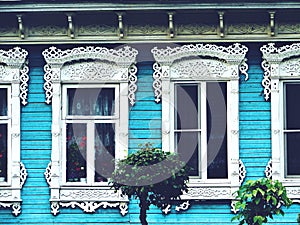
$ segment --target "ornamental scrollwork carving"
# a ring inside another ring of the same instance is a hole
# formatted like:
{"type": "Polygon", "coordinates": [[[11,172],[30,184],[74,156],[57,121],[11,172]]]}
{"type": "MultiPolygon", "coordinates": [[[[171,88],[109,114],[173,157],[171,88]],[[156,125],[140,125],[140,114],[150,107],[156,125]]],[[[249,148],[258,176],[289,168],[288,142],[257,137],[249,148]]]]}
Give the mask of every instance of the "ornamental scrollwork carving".
{"type": "Polygon", "coordinates": [[[184,193],[184,198],[189,199],[220,199],[218,198],[225,199],[230,199],[232,198],[232,194],[229,188],[220,188],[202,187],[190,187],[187,193],[184,193]]]}
{"type": "Polygon", "coordinates": [[[51,173],[52,164],[51,160],[48,164],[48,165],[44,173],[44,175],[48,185],[50,186],[52,177],[52,171],[51,173]]]}
{"type": "Polygon", "coordinates": [[[50,105],[53,95],[53,80],[64,81],[102,81],[100,82],[109,81],[113,81],[120,82],[124,80],[127,80],[129,84],[129,90],[128,97],[131,105],[133,105],[135,101],[135,91],[137,90],[136,83],[136,74],[137,70],[134,64],[138,53],[138,51],[128,46],[118,49],[110,49],[103,47],[98,47],[89,46],[85,47],[80,47],[66,50],[62,50],[55,47],[51,47],[43,51],[43,55],[47,63],[44,67],[45,72],[44,77],[45,82],[44,87],[46,98],[46,103],[50,105]],[[126,69],[127,73],[123,74],[126,69]]]}
{"type": "Polygon", "coordinates": [[[133,34],[133,35],[136,34],[151,35],[166,34],[167,32],[167,27],[156,25],[150,25],[148,24],[144,26],[140,25],[132,25],[128,26],[128,33],[133,34]]]}
{"type": "Polygon", "coordinates": [[[217,34],[217,26],[213,25],[205,24],[187,24],[183,25],[178,25],[176,29],[176,33],[179,35],[188,34],[196,35],[213,34],[217,34]]]}
{"type": "Polygon", "coordinates": [[[245,23],[241,23],[239,24],[232,24],[228,26],[227,33],[230,34],[266,34],[268,30],[268,28],[267,24],[255,24],[245,23]]]}
{"type": "Polygon", "coordinates": [[[271,76],[270,65],[268,61],[264,60],[263,60],[261,64],[262,68],[263,68],[264,72],[262,83],[262,85],[264,89],[264,97],[267,102],[270,98],[271,92],[271,76]]]}
{"type": "Polygon", "coordinates": [[[14,216],[18,216],[21,212],[21,206],[20,202],[10,202],[8,203],[4,202],[0,202],[0,207],[6,208],[10,208],[12,209],[12,213],[14,216]]]}
{"type": "Polygon", "coordinates": [[[24,164],[21,162],[20,163],[20,185],[22,188],[27,178],[28,174],[24,164]]]}
{"type": "Polygon", "coordinates": [[[82,202],[78,202],[72,201],[74,202],[60,202],[60,206],[65,207],[69,207],[73,208],[78,207],[82,209],[85,213],[95,213],[96,210],[101,207],[104,208],[109,208],[107,207],[114,208],[119,207],[121,215],[123,216],[127,213],[128,209],[127,203],[122,203],[102,202],[86,201],[82,202]]]}
{"type": "Polygon", "coordinates": [[[155,102],[158,103],[160,102],[162,94],[162,84],[161,80],[162,76],[162,68],[159,63],[157,63],[157,62],[153,64],[153,71],[154,69],[153,75],[153,79],[154,79],[153,83],[152,87],[153,86],[155,98],[155,102]]]}
{"type": "Polygon", "coordinates": [[[242,161],[242,160],[239,159],[239,184],[241,185],[243,182],[246,176],[246,169],[242,161]]]}
{"type": "Polygon", "coordinates": [[[19,76],[20,82],[20,97],[22,101],[20,102],[24,105],[28,104],[27,103],[28,88],[29,74],[28,76],[29,68],[26,64],[20,71],[20,78],[19,76]]]}
{"type": "Polygon", "coordinates": [[[185,201],[180,204],[180,205],[175,207],[175,210],[178,211],[186,211],[190,206],[190,202],[189,201],[185,201]]]}
{"type": "Polygon", "coordinates": [[[81,35],[107,35],[116,34],[117,32],[117,28],[113,26],[106,25],[102,25],[92,24],[93,25],[81,26],[80,26],[78,30],[80,36],[81,35]]]}
{"type": "Polygon", "coordinates": [[[67,29],[65,27],[52,25],[47,25],[49,26],[34,26],[27,30],[29,31],[28,35],[33,36],[62,36],[67,34],[67,29]]]}
{"type": "Polygon", "coordinates": [[[272,169],[272,159],[270,159],[265,169],[265,174],[267,178],[272,179],[273,170],[272,169]]]}
{"type": "Polygon", "coordinates": [[[97,189],[83,189],[79,190],[61,190],[60,193],[60,198],[64,200],[75,200],[73,199],[80,200],[86,200],[101,199],[105,199],[107,200],[112,199],[127,200],[126,198],[122,197],[119,193],[115,193],[113,190],[97,189]]]}

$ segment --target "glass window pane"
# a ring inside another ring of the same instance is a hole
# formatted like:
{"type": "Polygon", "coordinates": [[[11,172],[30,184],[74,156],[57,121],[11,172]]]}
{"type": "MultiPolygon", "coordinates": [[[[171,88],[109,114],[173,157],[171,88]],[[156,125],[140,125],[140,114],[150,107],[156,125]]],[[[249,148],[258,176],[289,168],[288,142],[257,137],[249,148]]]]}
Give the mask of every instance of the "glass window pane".
{"type": "Polygon", "coordinates": [[[67,90],[68,100],[68,115],[91,115],[106,116],[110,116],[114,115],[115,111],[114,105],[115,99],[115,88],[70,88],[67,90]]]}
{"type": "Polygon", "coordinates": [[[199,157],[200,153],[199,148],[200,132],[179,132],[175,134],[176,142],[176,148],[177,152],[182,160],[187,163],[188,166],[192,168],[192,169],[189,175],[192,176],[200,176],[199,169],[200,168],[199,161],[199,157]]]}
{"type": "Polygon", "coordinates": [[[285,134],[286,158],[286,166],[287,172],[286,170],[287,175],[300,175],[300,162],[299,164],[300,156],[300,151],[299,147],[300,139],[300,132],[295,132],[297,133],[287,133],[285,134]]]}
{"type": "Polygon", "coordinates": [[[299,118],[300,112],[300,106],[299,102],[300,96],[300,83],[286,83],[285,86],[285,103],[286,105],[285,110],[286,110],[285,114],[286,120],[285,129],[300,129],[300,116],[299,118]]]}
{"type": "Polygon", "coordinates": [[[0,88],[0,116],[7,116],[7,88],[0,88]]]}
{"type": "Polygon", "coordinates": [[[7,146],[8,148],[7,141],[7,124],[0,124],[0,183],[6,181],[7,181],[7,146]]]}
{"type": "Polygon", "coordinates": [[[86,159],[87,145],[86,124],[70,123],[71,124],[67,124],[66,141],[67,155],[67,177],[66,177],[68,182],[73,182],[86,181],[86,165],[87,167],[86,159]]]}
{"type": "Polygon", "coordinates": [[[176,116],[175,129],[198,129],[198,85],[197,85],[180,84],[176,85],[176,109],[177,111],[175,115],[176,116]]]}
{"type": "Polygon", "coordinates": [[[227,86],[225,82],[208,82],[206,87],[207,91],[207,166],[208,164],[207,173],[207,178],[228,178],[227,153],[227,133],[226,129],[227,125],[227,86]]]}
{"type": "Polygon", "coordinates": [[[95,182],[107,181],[107,178],[111,177],[111,175],[115,168],[115,164],[114,160],[115,156],[115,131],[114,124],[110,123],[102,123],[100,124],[95,124],[95,178],[95,182]]]}

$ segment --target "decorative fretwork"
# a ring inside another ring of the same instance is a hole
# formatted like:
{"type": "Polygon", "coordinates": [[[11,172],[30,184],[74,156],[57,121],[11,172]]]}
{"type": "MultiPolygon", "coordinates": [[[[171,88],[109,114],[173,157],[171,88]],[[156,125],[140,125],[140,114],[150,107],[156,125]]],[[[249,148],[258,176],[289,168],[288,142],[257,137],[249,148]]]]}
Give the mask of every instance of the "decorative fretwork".
{"type": "Polygon", "coordinates": [[[28,88],[29,74],[28,76],[29,68],[29,67],[25,65],[20,71],[21,75],[20,73],[20,97],[22,101],[20,102],[24,105],[28,104],[27,103],[28,88]]]}
{"type": "Polygon", "coordinates": [[[190,206],[190,202],[189,201],[185,201],[180,204],[180,205],[175,207],[175,210],[178,211],[186,211],[190,206]]]}
{"type": "Polygon", "coordinates": [[[162,76],[162,68],[159,63],[157,63],[157,62],[153,64],[153,71],[154,69],[153,76],[153,80],[154,78],[153,85],[155,97],[155,102],[159,103],[161,98],[162,92],[162,84],[161,80],[162,76]]]}
{"type": "Polygon", "coordinates": [[[31,36],[63,36],[67,34],[67,30],[65,27],[53,25],[45,25],[41,26],[34,26],[30,27],[28,35],[31,36]]]}
{"type": "Polygon", "coordinates": [[[233,24],[229,25],[227,29],[227,33],[228,35],[231,34],[265,34],[268,32],[268,28],[267,24],[263,24],[245,23],[241,23],[239,24],[233,24]]]}
{"type": "Polygon", "coordinates": [[[102,47],[95,47],[89,46],[87,47],[80,47],[66,50],[62,50],[55,47],[51,47],[43,51],[43,55],[47,63],[44,68],[45,72],[44,77],[45,81],[44,86],[46,98],[46,103],[50,105],[53,94],[53,80],[68,81],[91,81],[93,80],[105,82],[104,81],[110,82],[114,81],[119,82],[123,80],[127,80],[129,84],[129,91],[128,96],[131,104],[133,105],[135,100],[136,82],[137,77],[136,76],[137,69],[134,65],[138,51],[128,46],[118,49],[110,49],[102,47]],[[92,62],[85,60],[93,60],[92,62]],[[123,73],[126,69],[127,73],[123,73]]]}
{"type": "Polygon", "coordinates": [[[121,215],[124,216],[128,211],[128,207],[126,203],[121,203],[103,202],[83,201],[85,202],[60,202],[60,206],[65,207],[69,207],[73,208],[78,207],[82,209],[85,213],[95,213],[96,210],[101,207],[104,208],[109,208],[107,207],[114,208],[119,207],[121,215]]]}
{"type": "Polygon", "coordinates": [[[6,208],[10,208],[12,209],[12,213],[14,216],[18,216],[21,212],[21,206],[20,202],[12,202],[8,203],[4,202],[0,202],[0,207],[6,208]]]}
{"type": "Polygon", "coordinates": [[[181,25],[177,26],[176,31],[177,34],[180,35],[189,35],[187,34],[194,35],[200,35],[217,34],[217,27],[216,25],[202,24],[184,24],[186,25],[181,25]]]}
{"type": "Polygon", "coordinates": [[[156,25],[150,25],[148,24],[144,26],[142,25],[132,25],[128,26],[128,30],[127,33],[130,34],[134,35],[135,34],[152,35],[163,35],[167,33],[167,27],[156,25]]]}
{"type": "Polygon", "coordinates": [[[246,169],[242,161],[243,160],[239,160],[239,184],[241,185],[243,182],[246,176],[246,169]]]}
{"type": "Polygon", "coordinates": [[[272,179],[272,172],[273,174],[272,169],[272,159],[270,159],[266,167],[265,172],[266,177],[272,179]]]}
{"type": "Polygon", "coordinates": [[[234,200],[232,200],[231,203],[231,212],[233,212],[235,214],[240,210],[236,209],[236,205],[238,201],[234,200]]]}
{"type": "Polygon", "coordinates": [[[89,25],[83,26],[85,25],[80,26],[78,30],[79,35],[86,35],[90,36],[99,35],[110,35],[114,34],[114,36],[117,32],[117,27],[107,25],[103,25],[91,24],[93,25],[89,25]]]}

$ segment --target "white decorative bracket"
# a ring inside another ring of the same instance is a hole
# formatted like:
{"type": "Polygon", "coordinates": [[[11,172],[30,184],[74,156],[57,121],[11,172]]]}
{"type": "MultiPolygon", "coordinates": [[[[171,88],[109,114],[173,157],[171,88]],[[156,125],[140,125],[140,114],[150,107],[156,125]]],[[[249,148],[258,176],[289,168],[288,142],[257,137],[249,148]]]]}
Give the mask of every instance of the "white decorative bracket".
{"type": "Polygon", "coordinates": [[[265,170],[265,174],[267,178],[272,179],[272,172],[273,174],[272,169],[272,159],[270,159],[267,165],[265,170]]]}
{"type": "Polygon", "coordinates": [[[219,20],[219,34],[221,38],[225,37],[225,34],[224,29],[225,31],[224,24],[224,14],[226,14],[222,11],[220,11],[218,12],[219,20]]]}
{"type": "Polygon", "coordinates": [[[246,169],[242,161],[242,160],[239,159],[239,184],[241,185],[243,182],[246,176],[246,169]]]}
{"type": "Polygon", "coordinates": [[[270,36],[275,36],[275,11],[271,11],[269,12],[270,22],[270,36]]]}
{"type": "Polygon", "coordinates": [[[19,36],[22,40],[23,39],[25,38],[24,29],[22,15],[17,15],[18,26],[19,32],[19,36]]]}
{"type": "Polygon", "coordinates": [[[122,82],[127,81],[129,85],[128,97],[132,106],[135,102],[135,93],[137,89],[136,83],[137,79],[136,72],[137,74],[137,69],[135,65],[136,58],[138,51],[128,46],[118,49],[110,49],[103,47],[95,47],[89,46],[87,47],[80,47],[66,50],[62,50],[55,47],[51,47],[43,51],[43,55],[47,63],[44,68],[45,72],[44,77],[45,81],[44,86],[46,98],[46,103],[50,105],[53,94],[53,81],[55,80],[60,82],[65,81],[89,82],[93,81],[106,82],[122,82]],[[92,64],[89,62],[84,65],[78,61],[80,60],[93,60],[92,64]],[[91,73],[90,66],[94,69],[91,73]],[[63,71],[68,71],[69,73],[63,73],[63,71]],[[71,63],[70,65],[66,65],[66,63],[71,63]]]}
{"type": "Polygon", "coordinates": [[[117,12],[118,22],[118,30],[119,38],[122,38],[120,39],[124,38],[124,29],[123,18],[124,12],[117,12]]]}
{"type": "Polygon", "coordinates": [[[75,37],[74,29],[73,18],[71,14],[67,14],[68,28],[68,36],[72,39],[76,38],[75,37]]]}
{"type": "Polygon", "coordinates": [[[170,38],[174,38],[175,37],[174,24],[174,16],[175,12],[168,12],[169,24],[169,36],[170,38]]]}
{"type": "Polygon", "coordinates": [[[238,72],[235,73],[230,66],[237,66],[241,74],[245,74],[245,80],[249,79],[247,71],[248,67],[245,56],[248,50],[247,46],[236,43],[228,47],[219,46],[211,44],[197,44],[195,45],[191,44],[173,48],[169,47],[163,49],[159,49],[156,47],[151,50],[152,53],[156,62],[153,65],[153,84],[155,99],[157,103],[161,101],[162,93],[162,79],[176,78],[171,76],[175,76],[178,78],[186,78],[197,79],[201,78],[214,79],[222,78],[225,79],[238,78],[238,72]],[[172,72],[170,76],[170,71],[172,72]]]}

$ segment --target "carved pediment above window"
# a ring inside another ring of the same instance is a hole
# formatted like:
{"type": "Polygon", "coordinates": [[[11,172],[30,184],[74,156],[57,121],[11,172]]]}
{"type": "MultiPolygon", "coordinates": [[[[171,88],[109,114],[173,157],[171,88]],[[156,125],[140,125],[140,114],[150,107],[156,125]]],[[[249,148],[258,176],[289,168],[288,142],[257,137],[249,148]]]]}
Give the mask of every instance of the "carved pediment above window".
{"type": "Polygon", "coordinates": [[[216,78],[221,77],[221,75],[225,73],[228,69],[226,65],[223,64],[225,63],[220,61],[214,60],[210,60],[192,59],[194,60],[182,61],[178,62],[173,65],[171,69],[171,74],[174,74],[173,79],[176,75],[176,78],[196,78],[200,77],[204,79],[205,78],[216,78]]]}
{"type": "Polygon", "coordinates": [[[245,56],[248,50],[247,46],[236,43],[227,47],[210,44],[199,44],[193,45],[193,44],[174,47],[168,47],[161,49],[154,47],[151,51],[156,62],[154,63],[153,67],[154,71],[153,76],[154,80],[153,85],[156,102],[160,102],[162,95],[162,79],[175,79],[179,78],[201,80],[219,79],[228,80],[235,79],[233,80],[239,79],[239,74],[245,74],[245,80],[249,79],[247,72],[248,67],[245,56]]]}
{"type": "Polygon", "coordinates": [[[117,65],[113,63],[107,62],[85,62],[83,63],[77,63],[72,65],[68,65],[62,68],[61,73],[61,80],[87,80],[85,81],[94,80],[122,80],[122,76],[120,76],[119,69],[117,65]]]}
{"type": "Polygon", "coordinates": [[[43,51],[43,55],[47,63],[44,68],[45,72],[44,78],[45,80],[44,88],[46,93],[46,103],[49,104],[53,96],[53,81],[57,81],[61,82],[68,81],[68,82],[77,81],[87,82],[95,80],[104,82],[112,82],[117,81],[128,82],[130,87],[128,95],[131,105],[133,105],[135,101],[135,91],[137,90],[136,83],[137,79],[136,75],[137,69],[135,65],[136,57],[139,51],[129,46],[117,49],[110,49],[103,47],[99,47],[87,46],[64,50],[59,49],[55,47],[51,47],[43,51]]]}

